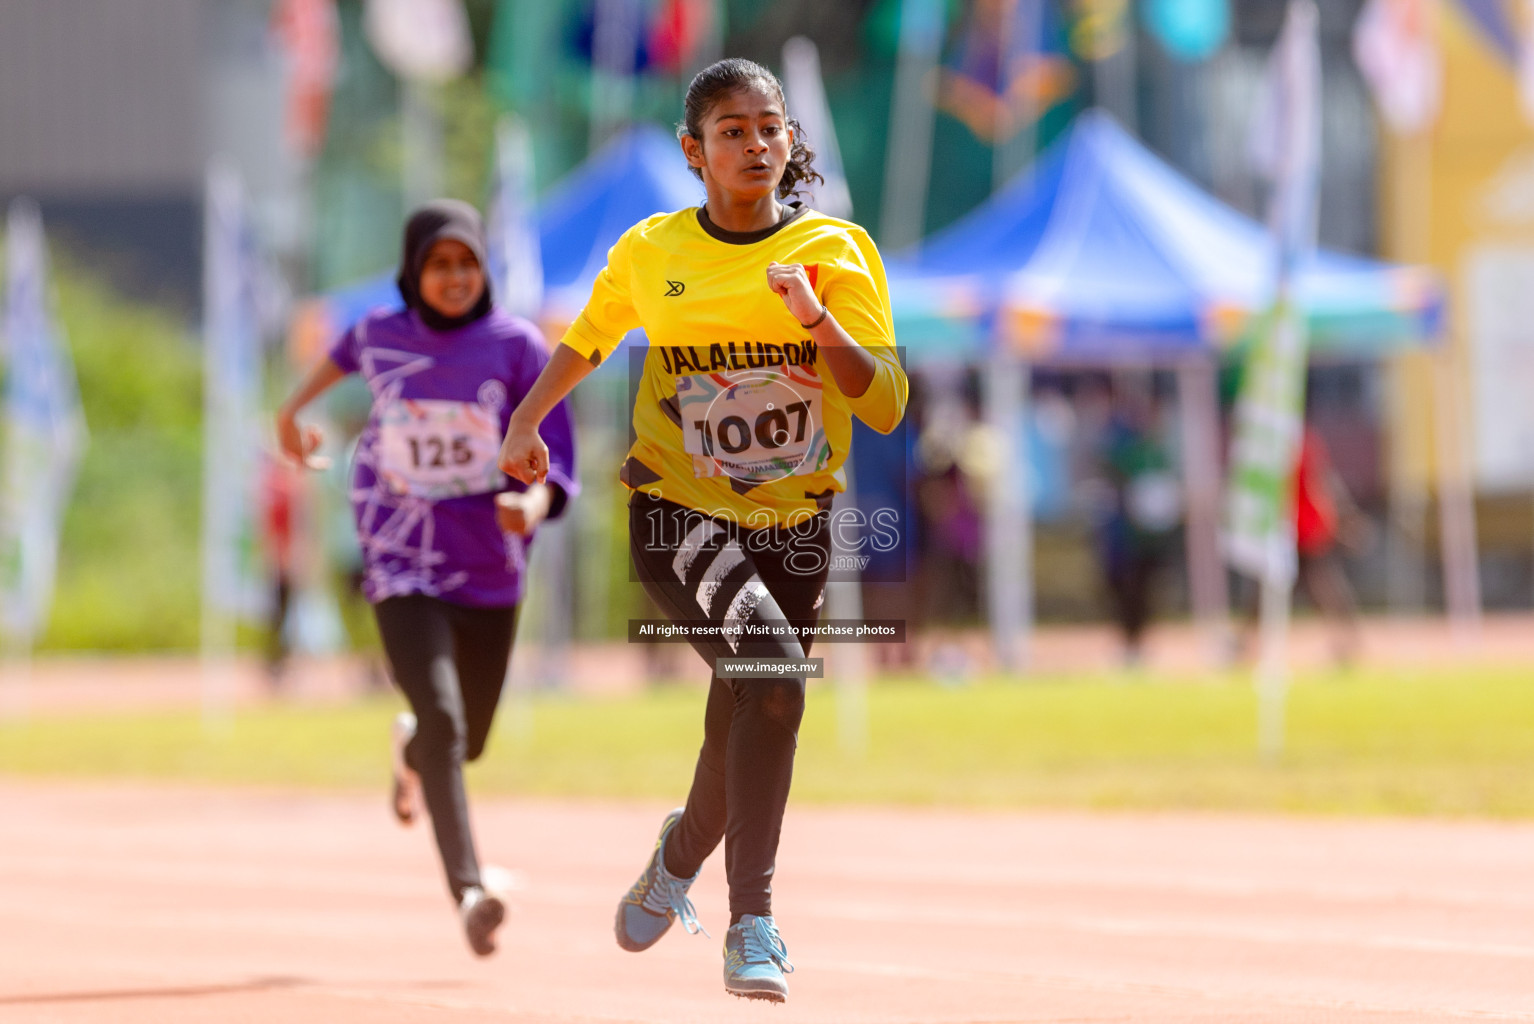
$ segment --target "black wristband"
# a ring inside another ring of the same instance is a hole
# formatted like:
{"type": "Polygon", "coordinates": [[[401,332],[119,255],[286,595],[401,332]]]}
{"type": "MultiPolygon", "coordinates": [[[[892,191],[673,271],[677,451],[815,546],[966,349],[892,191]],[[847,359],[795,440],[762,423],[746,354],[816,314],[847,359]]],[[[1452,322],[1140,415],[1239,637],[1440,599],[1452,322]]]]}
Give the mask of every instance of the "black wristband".
{"type": "Polygon", "coordinates": [[[815,320],[807,324],[801,322],[801,327],[805,329],[812,329],[818,326],[825,320],[828,315],[828,309],[823,303],[821,313],[815,320]]]}

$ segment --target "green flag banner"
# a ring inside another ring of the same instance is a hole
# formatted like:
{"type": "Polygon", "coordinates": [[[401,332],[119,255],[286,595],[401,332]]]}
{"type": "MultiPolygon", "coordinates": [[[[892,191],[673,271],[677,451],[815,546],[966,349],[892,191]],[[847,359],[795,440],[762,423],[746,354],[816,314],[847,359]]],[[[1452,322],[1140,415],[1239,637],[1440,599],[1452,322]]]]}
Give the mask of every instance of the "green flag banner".
{"type": "Polygon", "coordinates": [[[1227,559],[1235,569],[1259,579],[1283,584],[1293,580],[1297,568],[1292,503],[1293,474],[1303,427],[1303,389],[1308,331],[1304,316],[1288,298],[1283,298],[1256,324],[1236,407],[1224,544],[1227,559]]]}

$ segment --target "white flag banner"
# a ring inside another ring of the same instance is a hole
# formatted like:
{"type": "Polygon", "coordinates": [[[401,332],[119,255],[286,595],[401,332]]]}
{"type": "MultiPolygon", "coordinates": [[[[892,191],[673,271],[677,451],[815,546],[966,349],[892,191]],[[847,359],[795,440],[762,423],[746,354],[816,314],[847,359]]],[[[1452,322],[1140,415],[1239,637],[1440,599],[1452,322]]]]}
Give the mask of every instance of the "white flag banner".
{"type": "Polygon", "coordinates": [[[1319,41],[1319,17],[1313,0],[1291,0],[1283,28],[1271,54],[1249,140],[1250,156],[1257,171],[1273,185],[1269,200],[1269,224],[1277,243],[1279,284],[1286,284],[1295,260],[1309,254],[1315,248],[1319,183],[1321,128],[1321,61],[1319,41]]]}
{"type": "Polygon", "coordinates": [[[1523,0],[1521,24],[1518,43],[1518,59],[1517,78],[1521,109],[1526,120],[1534,123],[1534,0],[1523,0]]]}
{"type": "Polygon", "coordinates": [[[257,297],[263,271],[256,257],[240,182],[232,169],[216,162],[208,171],[204,212],[204,380],[203,603],[205,631],[213,620],[230,620],[251,610],[257,604],[254,556],[260,401],[260,303],[257,297]]]}
{"type": "Polygon", "coordinates": [[[1255,332],[1236,409],[1225,540],[1227,557],[1235,568],[1262,580],[1278,583],[1294,579],[1296,564],[1290,490],[1303,424],[1303,384],[1307,353],[1307,322],[1291,291],[1296,268],[1315,250],[1320,147],[1320,56],[1317,12],[1312,0],[1291,0],[1284,27],[1271,57],[1261,111],[1254,125],[1252,148],[1258,167],[1271,182],[1270,220],[1275,252],[1275,295],[1273,305],[1255,332]]]}
{"type": "Polygon", "coordinates": [[[473,63],[473,46],[467,15],[460,0],[367,0],[364,15],[364,32],[379,59],[398,77],[421,82],[444,82],[463,75],[473,63]]]}
{"type": "MultiPolygon", "coordinates": [[[[1395,131],[1412,135],[1430,126],[1438,116],[1442,100],[1444,69],[1438,38],[1439,0],[1368,0],[1356,21],[1352,41],[1353,57],[1370,88],[1386,123],[1395,131]]],[[[1520,75],[1526,108],[1529,102],[1528,61],[1525,56],[1520,75]]]]}
{"type": "Polygon", "coordinates": [[[796,119],[804,130],[807,143],[816,155],[815,166],[825,179],[821,184],[807,187],[810,192],[810,205],[821,212],[837,218],[849,219],[853,212],[851,196],[844,170],[830,109],[825,93],[818,50],[814,42],[804,37],[793,37],[784,44],[783,55],[785,99],[790,117],[796,119]]]}
{"type": "Polygon", "coordinates": [[[28,650],[45,626],[53,597],[61,525],[87,436],[73,364],[50,307],[46,243],[39,209],[28,199],[16,199],[9,208],[6,242],[7,287],[4,326],[8,363],[5,408],[4,488],[0,498],[0,620],[10,641],[28,650]]]}
{"type": "Polygon", "coordinates": [[[490,273],[497,303],[510,312],[537,321],[543,305],[543,282],[540,241],[535,213],[533,155],[530,136],[523,125],[513,118],[505,118],[497,128],[497,176],[488,227],[490,273]]]}
{"type": "Polygon", "coordinates": [[[1298,568],[1292,487],[1302,438],[1309,323],[1293,289],[1298,270],[1313,254],[1316,246],[1321,140],[1319,15],[1314,0],[1290,0],[1284,25],[1270,59],[1265,90],[1252,141],[1259,168],[1272,183],[1269,218],[1274,250],[1274,298],[1250,343],[1236,409],[1224,544],[1230,565],[1260,582],[1257,734],[1260,754],[1271,763],[1282,752],[1288,685],[1288,641],[1292,585],[1298,568]]]}

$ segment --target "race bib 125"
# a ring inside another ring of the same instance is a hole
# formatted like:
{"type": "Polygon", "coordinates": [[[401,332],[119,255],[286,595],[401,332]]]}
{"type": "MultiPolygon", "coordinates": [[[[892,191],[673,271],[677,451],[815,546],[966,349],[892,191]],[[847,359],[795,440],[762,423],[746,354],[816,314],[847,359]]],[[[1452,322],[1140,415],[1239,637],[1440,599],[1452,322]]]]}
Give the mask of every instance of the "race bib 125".
{"type": "Polygon", "coordinates": [[[379,422],[379,474],[394,493],[436,500],[499,490],[505,481],[497,466],[501,435],[499,414],[476,403],[439,400],[397,400],[382,409],[379,422]]]}

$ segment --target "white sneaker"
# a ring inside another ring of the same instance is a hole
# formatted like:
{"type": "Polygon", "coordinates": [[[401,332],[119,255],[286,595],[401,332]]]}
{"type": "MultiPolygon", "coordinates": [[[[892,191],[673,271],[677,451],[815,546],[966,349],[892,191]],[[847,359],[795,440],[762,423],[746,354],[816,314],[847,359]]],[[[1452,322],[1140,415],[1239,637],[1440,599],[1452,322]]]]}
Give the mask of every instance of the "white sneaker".
{"type": "Polygon", "coordinates": [[[491,955],[496,950],[495,933],[504,920],[506,913],[504,901],[493,893],[487,893],[482,887],[474,886],[465,890],[460,900],[459,909],[469,943],[473,951],[481,957],[491,955]]]}
{"type": "Polygon", "coordinates": [[[402,825],[409,826],[415,822],[421,806],[421,782],[418,773],[407,765],[405,758],[405,748],[415,735],[417,727],[417,719],[411,712],[398,713],[392,723],[391,736],[393,784],[392,791],[392,808],[395,816],[402,825]]]}

